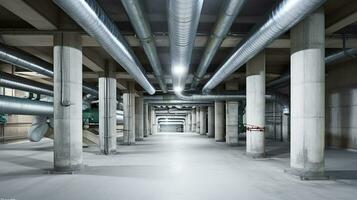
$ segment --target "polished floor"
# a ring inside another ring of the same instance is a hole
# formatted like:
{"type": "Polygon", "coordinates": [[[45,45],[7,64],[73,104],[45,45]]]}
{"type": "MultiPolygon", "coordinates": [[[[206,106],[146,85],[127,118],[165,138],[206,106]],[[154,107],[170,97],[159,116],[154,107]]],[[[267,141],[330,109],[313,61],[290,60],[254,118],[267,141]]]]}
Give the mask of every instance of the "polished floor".
{"type": "Polygon", "coordinates": [[[86,148],[84,155],[85,169],[75,175],[56,175],[48,174],[48,170],[52,167],[52,142],[48,139],[35,144],[30,142],[0,145],[0,198],[10,198],[18,200],[59,199],[106,199],[117,199],[126,200],[137,199],[168,200],[175,199],[186,200],[190,199],[201,200],[232,200],[242,199],[247,200],[254,199],[315,200],[320,199],[329,200],[351,200],[357,198],[357,153],[340,150],[328,150],[326,158],[326,168],[329,175],[333,176],[335,180],[321,181],[302,181],[283,172],[289,165],[288,145],[281,143],[267,143],[268,158],[264,159],[252,160],[244,155],[244,143],[239,147],[230,147],[223,143],[217,143],[213,140],[199,135],[187,133],[162,133],[150,137],[132,146],[118,146],[120,154],[108,156],[99,155],[95,147],[86,148]]]}

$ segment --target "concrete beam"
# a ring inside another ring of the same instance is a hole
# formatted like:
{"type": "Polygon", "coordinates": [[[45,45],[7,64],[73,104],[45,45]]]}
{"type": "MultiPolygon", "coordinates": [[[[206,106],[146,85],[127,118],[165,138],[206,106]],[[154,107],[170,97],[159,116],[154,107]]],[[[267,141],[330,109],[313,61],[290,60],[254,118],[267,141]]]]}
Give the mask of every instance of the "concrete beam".
{"type": "Polygon", "coordinates": [[[16,15],[30,24],[36,28],[40,30],[54,30],[58,28],[50,21],[36,10],[33,8],[23,0],[0,0],[0,5],[16,15]]]}
{"type": "Polygon", "coordinates": [[[357,11],[356,11],[337,21],[326,28],[326,34],[332,34],[345,27],[349,25],[353,24],[357,22],[357,11]]]}

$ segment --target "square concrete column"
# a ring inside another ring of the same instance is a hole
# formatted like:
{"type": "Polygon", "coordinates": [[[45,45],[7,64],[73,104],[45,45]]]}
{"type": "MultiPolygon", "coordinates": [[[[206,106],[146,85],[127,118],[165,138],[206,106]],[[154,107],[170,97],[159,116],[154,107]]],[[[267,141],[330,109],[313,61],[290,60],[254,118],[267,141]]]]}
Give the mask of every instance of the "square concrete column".
{"type": "Polygon", "coordinates": [[[196,108],[193,108],[192,111],[192,115],[191,113],[192,117],[192,132],[196,132],[196,108]]]}
{"type": "Polygon", "coordinates": [[[214,136],[214,122],[215,124],[214,119],[214,106],[208,106],[208,122],[207,126],[208,130],[207,135],[209,138],[213,138],[214,136]]]}
{"type": "Polygon", "coordinates": [[[144,138],[144,100],[142,95],[140,96],[135,98],[135,140],[138,141],[142,141],[144,138]]]}
{"type": "Polygon", "coordinates": [[[149,123],[150,125],[150,119],[149,104],[145,103],[147,104],[144,104],[144,109],[145,107],[144,114],[144,137],[148,137],[148,136],[150,132],[150,128],[149,123]]]}
{"type": "Polygon", "coordinates": [[[215,141],[218,142],[225,142],[225,132],[224,130],[225,126],[225,122],[224,113],[225,115],[224,106],[224,102],[222,101],[215,101],[215,107],[214,105],[215,113],[215,141]]]}
{"type": "Polygon", "coordinates": [[[207,108],[205,107],[201,107],[200,110],[200,135],[206,135],[207,133],[207,121],[206,123],[207,117],[207,108]]]}
{"type": "Polygon", "coordinates": [[[258,158],[265,157],[265,136],[264,132],[265,126],[265,62],[265,52],[264,50],[258,54],[250,60],[248,61],[246,71],[246,122],[247,126],[246,135],[246,151],[247,155],[254,158],[258,158]]]}
{"type": "Polygon", "coordinates": [[[123,95],[123,101],[124,121],[123,140],[123,144],[127,145],[134,144],[135,144],[135,94],[135,83],[131,82],[130,84],[129,82],[129,91],[125,92],[123,95]]]}
{"type": "MultiPolygon", "coordinates": [[[[237,146],[239,140],[238,135],[239,131],[238,124],[238,118],[239,114],[238,113],[239,103],[238,101],[234,101],[228,100],[230,101],[226,101],[226,143],[231,146],[237,146]]],[[[238,89],[239,89],[237,80],[232,80],[227,82],[226,81],[225,88],[227,90],[233,90],[238,91],[238,89]]]]}
{"type": "Polygon", "coordinates": [[[200,110],[201,108],[200,107],[196,107],[196,133],[199,134],[200,134],[200,110]]]}
{"type": "Polygon", "coordinates": [[[151,126],[152,124],[151,129],[151,135],[153,135],[157,133],[157,126],[156,115],[155,110],[156,109],[152,108],[151,113],[151,126]]]}
{"type": "Polygon", "coordinates": [[[191,132],[192,128],[192,122],[191,121],[192,115],[190,111],[187,115],[186,119],[187,123],[187,131],[185,132],[191,132]]]}
{"type": "Polygon", "coordinates": [[[323,7],[308,16],[291,30],[291,122],[291,154],[290,165],[292,171],[303,177],[319,177],[324,175],[324,158],[325,136],[325,65],[324,61],[325,53],[325,20],[323,7]]]}
{"type": "Polygon", "coordinates": [[[54,38],[54,121],[54,171],[67,172],[78,170],[81,168],[83,160],[82,155],[82,74],[82,54],[80,33],[57,33],[54,38]]]}
{"type": "Polygon", "coordinates": [[[105,72],[101,74],[98,81],[99,83],[99,140],[99,144],[100,152],[106,155],[116,152],[116,107],[117,109],[116,102],[116,90],[115,63],[107,61],[105,68],[105,72]]]}

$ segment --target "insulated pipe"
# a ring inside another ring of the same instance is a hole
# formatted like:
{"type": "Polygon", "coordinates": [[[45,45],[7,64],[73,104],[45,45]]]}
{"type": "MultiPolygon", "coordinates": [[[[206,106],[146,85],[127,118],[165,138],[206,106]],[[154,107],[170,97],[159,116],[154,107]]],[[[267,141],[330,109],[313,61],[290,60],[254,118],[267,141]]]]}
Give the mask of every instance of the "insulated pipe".
{"type": "Polygon", "coordinates": [[[6,73],[2,72],[0,72],[0,86],[19,90],[26,91],[38,94],[42,94],[50,96],[53,96],[53,89],[52,87],[45,84],[43,84],[21,77],[6,73]]]}
{"type": "Polygon", "coordinates": [[[203,88],[203,92],[206,93],[210,91],[231,74],[237,70],[241,67],[249,60],[262,50],[274,40],[287,31],[292,27],[303,19],[310,13],[315,10],[323,4],[326,0],[283,0],[273,11],[268,18],[268,20],[246,39],[239,47],[224,63],[208,82],[207,82],[203,88]]]}
{"type": "Polygon", "coordinates": [[[155,45],[154,37],[151,31],[150,24],[149,26],[148,18],[144,12],[143,9],[138,0],[121,0],[122,3],[128,15],[137,35],[139,38],[146,54],[151,65],[157,80],[158,80],[161,89],[163,93],[167,93],[167,87],[164,78],[164,74],[158,55],[155,45]]]}
{"type": "Polygon", "coordinates": [[[219,15],[211,34],[209,41],[208,41],[204,52],[199,65],[195,74],[191,85],[191,89],[196,89],[197,86],[202,79],[206,72],[214,56],[225,38],[233,23],[246,1],[247,0],[225,0],[221,7],[219,15]]]}
{"type": "Polygon", "coordinates": [[[117,27],[98,4],[95,0],[53,0],[56,4],[78,23],[89,35],[96,39],[96,40],[122,67],[151,95],[155,93],[155,89],[148,80],[142,69],[142,67],[136,56],[134,54],[124,38],[120,33],[117,27]]]}
{"type": "Polygon", "coordinates": [[[37,101],[32,100],[6,96],[2,95],[0,95],[0,113],[3,114],[9,114],[30,115],[53,115],[53,103],[51,102],[37,101]]]}
{"type": "MultiPolygon", "coordinates": [[[[53,77],[54,75],[51,64],[40,59],[26,52],[16,48],[5,45],[1,43],[0,44],[0,60],[2,61],[30,71],[33,71],[38,73],[49,77],[53,77]]],[[[98,92],[95,90],[89,87],[85,86],[83,86],[83,92],[94,96],[98,96],[98,92]]]]}
{"type": "Polygon", "coordinates": [[[168,0],[168,12],[169,18],[168,20],[170,44],[171,64],[171,68],[173,79],[173,86],[175,91],[182,91],[185,89],[185,85],[187,76],[189,70],[192,52],[195,37],[199,21],[200,14],[202,9],[203,0],[168,0]]]}

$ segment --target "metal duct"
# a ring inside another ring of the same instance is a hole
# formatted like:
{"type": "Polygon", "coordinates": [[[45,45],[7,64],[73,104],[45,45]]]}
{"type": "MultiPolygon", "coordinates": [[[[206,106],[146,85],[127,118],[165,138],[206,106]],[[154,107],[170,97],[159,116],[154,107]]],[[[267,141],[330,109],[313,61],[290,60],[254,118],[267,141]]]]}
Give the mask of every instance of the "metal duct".
{"type": "Polygon", "coordinates": [[[52,68],[51,64],[50,64],[23,51],[0,43],[0,60],[7,63],[23,68],[27,70],[36,72],[43,75],[50,77],[53,77],[54,74],[51,68],[52,68]]]}
{"type": "MultiPolygon", "coordinates": [[[[54,74],[51,68],[52,68],[52,64],[51,64],[28,53],[19,49],[5,45],[1,43],[0,44],[0,60],[2,61],[30,71],[33,71],[38,73],[49,77],[53,77],[55,75],[54,74]]],[[[98,92],[95,90],[87,86],[83,86],[83,92],[94,96],[98,96],[98,92]]],[[[35,87],[37,86],[35,85],[31,85],[35,87]]]]}
{"type": "MultiPolygon", "coordinates": [[[[325,65],[328,65],[338,60],[348,57],[354,57],[357,53],[357,48],[352,48],[350,49],[344,50],[325,57],[325,65]]],[[[270,82],[265,86],[268,88],[272,88],[276,89],[275,87],[285,86],[286,84],[290,79],[290,73],[286,73],[288,74],[284,74],[280,77],[270,82]]]]}
{"type": "Polygon", "coordinates": [[[0,95],[0,113],[3,114],[10,114],[31,115],[52,115],[53,113],[53,103],[51,102],[37,101],[32,100],[6,96],[2,95],[0,95]]]}
{"type": "Polygon", "coordinates": [[[268,45],[275,39],[284,33],[300,21],[305,18],[305,16],[319,7],[326,1],[324,0],[283,0],[273,11],[268,18],[268,20],[246,39],[239,47],[224,63],[209,81],[205,85],[203,89],[204,92],[208,92],[214,88],[227,77],[242,66],[249,60],[262,50],[268,45]]]}
{"type": "MultiPolygon", "coordinates": [[[[234,100],[245,99],[246,97],[246,95],[233,95],[215,94],[207,94],[203,95],[197,94],[186,94],[183,92],[175,92],[176,96],[182,100],[191,101],[217,101],[234,100]]],[[[268,96],[270,95],[265,95],[268,96]]]]}
{"type": "Polygon", "coordinates": [[[38,94],[42,94],[50,96],[53,96],[53,89],[52,87],[45,84],[43,84],[24,78],[10,74],[2,72],[0,72],[0,86],[19,90],[26,91],[38,94]]]}
{"type": "Polygon", "coordinates": [[[209,40],[206,45],[205,51],[204,52],[197,70],[194,76],[193,81],[191,85],[191,89],[195,89],[204,76],[214,56],[221,45],[236,18],[246,1],[247,0],[225,0],[221,7],[219,16],[213,29],[209,40]]]}
{"type": "Polygon", "coordinates": [[[174,90],[179,91],[184,90],[187,76],[189,70],[193,46],[194,46],[194,41],[199,21],[199,19],[203,3],[203,0],[169,0],[168,3],[169,27],[170,47],[171,63],[171,67],[173,79],[173,84],[174,90]]]}
{"type": "Polygon", "coordinates": [[[149,23],[147,20],[148,18],[144,12],[143,9],[138,0],[122,0],[122,3],[126,11],[135,30],[137,35],[139,38],[146,54],[151,65],[157,80],[158,80],[161,90],[165,93],[167,93],[167,87],[164,78],[164,74],[158,55],[155,45],[154,37],[151,30],[149,23]]]}
{"type": "Polygon", "coordinates": [[[94,37],[101,46],[145,89],[151,95],[155,93],[155,89],[148,80],[146,76],[143,72],[141,64],[140,64],[122,35],[120,33],[118,29],[108,16],[105,13],[95,0],[52,0],[60,7],[80,25],[90,36],[94,37]]]}

